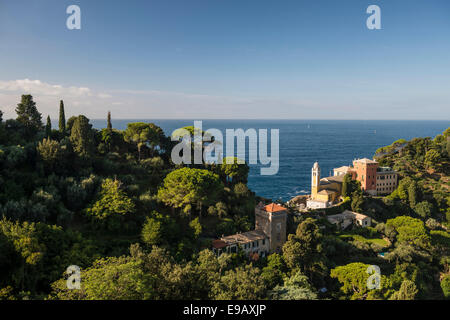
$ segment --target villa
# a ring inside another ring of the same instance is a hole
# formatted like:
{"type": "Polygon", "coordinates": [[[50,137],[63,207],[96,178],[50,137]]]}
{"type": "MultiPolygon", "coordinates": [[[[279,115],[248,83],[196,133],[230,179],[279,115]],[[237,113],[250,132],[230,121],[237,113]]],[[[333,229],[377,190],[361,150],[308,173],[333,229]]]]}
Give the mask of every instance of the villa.
{"type": "Polygon", "coordinates": [[[286,237],[287,209],[277,204],[273,203],[265,206],[260,202],[255,209],[255,230],[222,237],[212,242],[212,250],[217,255],[224,253],[237,253],[240,247],[248,257],[256,260],[260,257],[264,257],[273,252],[281,252],[282,245],[286,242],[286,237]]]}
{"type": "Polygon", "coordinates": [[[343,230],[349,226],[353,224],[362,227],[367,227],[371,226],[371,218],[365,215],[347,210],[339,214],[331,215],[326,217],[329,222],[335,225],[339,228],[343,230]]]}
{"type": "Polygon", "coordinates": [[[379,167],[378,162],[367,158],[355,159],[352,166],[344,166],[333,169],[333,176],[321,178],[321,170],[318,162],[315,162],[312,169],[311,194],[306,203],[307,209],[316,209],[327,208],[339,202],[341,197],[342,186],[345,175],[350,175],[352,179],[360,182],[362,191],[373,196],[389,194],[397,188],[398,182],[398,174],[391,167],[379,167]]]}

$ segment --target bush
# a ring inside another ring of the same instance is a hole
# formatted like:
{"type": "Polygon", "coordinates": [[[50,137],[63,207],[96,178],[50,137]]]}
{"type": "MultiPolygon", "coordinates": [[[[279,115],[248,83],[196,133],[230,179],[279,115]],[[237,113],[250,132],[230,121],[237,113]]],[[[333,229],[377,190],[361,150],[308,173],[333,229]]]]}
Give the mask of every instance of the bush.
{"type": "Polygon", "coordinates": [[[442,279],[440,284],[444,295],[447,299],[450,299],[450,275],[447,275],[442,279]]]}

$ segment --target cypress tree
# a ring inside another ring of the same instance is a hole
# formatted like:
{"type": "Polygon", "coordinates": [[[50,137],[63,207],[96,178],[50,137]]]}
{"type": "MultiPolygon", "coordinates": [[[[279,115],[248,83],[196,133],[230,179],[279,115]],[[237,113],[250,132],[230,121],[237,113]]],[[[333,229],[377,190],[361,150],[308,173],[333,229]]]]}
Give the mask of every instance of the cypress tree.
{"type": "Polygon", "coordinates": [[[108,110],[107,123],[107,128],[110,132],[112,129],[111,116],[111,112],[109,111],[108,110]]]}
{"type": "Polygon", "coordinates": [[[66,129],[65,113],[64,110],[64,103],[62,99],[60,102],[59,119],[59,131],[62,133],[64,133],[66,129]]]}
{"type": "Polygon", "coordinates": [[[47,118],[47,120],[45,130],[47,138],[48,137],[52,136],[51,135],[51,120],[49,115],[47,118]]]}

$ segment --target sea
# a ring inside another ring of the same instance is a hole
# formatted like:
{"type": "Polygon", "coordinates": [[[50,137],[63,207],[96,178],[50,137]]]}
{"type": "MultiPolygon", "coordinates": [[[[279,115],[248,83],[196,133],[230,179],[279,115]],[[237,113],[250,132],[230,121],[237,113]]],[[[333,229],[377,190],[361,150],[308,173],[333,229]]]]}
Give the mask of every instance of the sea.
{"type": "MultiPolygon", "coordinates": [[[[321,168],[322,177],[332,175],[332,169],[338,167],[351,164],[354,159],[367,157],[371,159],[378,148],[388,145],[401,138],[409,140],[415,137],[434,137],[450,127],[450,121],[406,121],[364,120],[249,120],[202,120],[202,126],[203,130],[214,128],[222,131],[226,144],[226,129],[267,129],[268,135],[268,144],[267,149],[270,157],[270,129],[279,129],[279,169],[275,175],[262,175],[260,169],[269,165],[254,164],[250,166],[250,171],[248,181],[248,187],[258,195],[273,200],[287,201],[296,196],[310,193],[311,171],[314,162],[318,162],[321,168]]],[[[125,130],[128,122],[150,122],[154,123],[163,129],[165,134],[169,135],[175,130],[182,127],[194,125],[194,120],[132,119],[113,119],[112,124],[115,129],[125,130]]],[[[106,128],[106,120],[90,120],[96,129],[106,128]]],[[[224,146],[224,156],[228,156],[226,150],[224,146]]],[[[248,157],[249,150],[247,145],[246,152],[248,157]]]]}

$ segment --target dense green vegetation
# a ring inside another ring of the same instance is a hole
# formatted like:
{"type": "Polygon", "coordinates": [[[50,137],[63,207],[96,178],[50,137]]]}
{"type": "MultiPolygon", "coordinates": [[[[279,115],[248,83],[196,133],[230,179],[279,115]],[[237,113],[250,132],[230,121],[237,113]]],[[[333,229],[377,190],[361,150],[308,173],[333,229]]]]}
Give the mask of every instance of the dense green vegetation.
{"type": "Polygon", "coordinates": [[[391,195],[381,198],[366,197],[361,193],[359,185],[347,177],[344,183],[346,202],[335,210],[352,209],[373,217],[373,227],[339,231],[314,211],[298,216],[290,214],[288,220],[289,236],[281,252],[252,262],[241,252],[216,257],[210,249],[211,240],[221,236],[254,229],[254,207],[260,199],[247,188],[248,166],[235,159],[230,164],[174,165],[169,158],[174,143],[153,123],[130,123],[124,131],[113,129],[109,112],[105,129],[95,130],[84,115],[74,116],[66,120],[64,102],[60,101],[58,129],[54,129],[48,116],[45,126],[32,96],[24,94],[17,108],[17,119],[4,120],[0,111],[0,299],[444,299],[450,297],[449,236],[450,217],[449,170],[450,129],[435,138],[419,138],[395,143],[377,154],[382,165],[393,166],[401,175],[399,187],[391,195]],[[65,269],[71,265],[80,266],[82,275],[81,289],[67,289],[65,269]],[[381,271],[381,288],[368,289],[369,265],[378,265],[381,271]]]}

